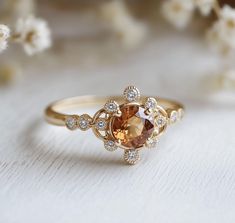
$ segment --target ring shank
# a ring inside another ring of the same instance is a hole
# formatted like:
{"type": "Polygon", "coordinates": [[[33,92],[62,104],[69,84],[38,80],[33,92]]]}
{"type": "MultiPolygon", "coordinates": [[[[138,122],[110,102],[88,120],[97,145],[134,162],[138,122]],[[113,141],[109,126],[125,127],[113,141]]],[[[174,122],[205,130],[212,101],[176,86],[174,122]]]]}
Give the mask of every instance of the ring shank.
{"type": "MultiPolygon", "coordinates": [[[[100,97],[98,96],[77,96],[79,97],[74,97],[60,100],[53,103],[48,106],[45,110],[45,119],[51,124],[59,126],[65,126],[65,121],[68,114],[62,112],[65,110],[75,108],[82,108],[86,107],[99,105],[102,106],[109,100],[114,100],[118,103],[120,104],[124,103],[123,97],[121,96],[100,97]]],[[[159,105],[163,107],[167,112],[167,113],[173,111],[171,110],[175,110],[184,109],[182,104],[172,100],[155,97],[154,97],[157,101],[159,105]]],[[[144,103],[147,97],[148,96],[144,96],[140,98],[140,103],[144,103]]]]}

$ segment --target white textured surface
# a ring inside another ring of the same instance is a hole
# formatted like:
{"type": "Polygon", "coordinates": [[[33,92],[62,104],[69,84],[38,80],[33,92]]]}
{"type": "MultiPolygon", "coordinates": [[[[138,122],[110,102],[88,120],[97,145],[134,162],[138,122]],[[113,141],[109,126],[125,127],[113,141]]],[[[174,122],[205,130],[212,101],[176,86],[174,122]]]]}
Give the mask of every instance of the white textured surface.
{"type": "Polygon", "coordinates": [[[209,223],[235,223],[235,139],[234,134],[235,106],[232,101],[226,104],[205,98],[199,77],[217,69],[218,62],[195,38],[176,35],[171,39],[159,34],[158,41],[152,41],[134,54],[112,65],[101,65],[91,69],[77,68],[56,69],[48,71],[36,70],[32,67],[27,70],[28,78],[9,88],[0,90],[0,222],[9,223],[52,223],[88,223],[92,222],[103,223],[137,222],[156,223],[209,223]],[[70,132],[65,129],[47,125],[42,117],[44,107],[53,100],[69,96],[88,94],[117,94],[130,83],[137,85],[143,93],[175,98],[184,102],[188,113],[183,122],[174,126],[163,136],[157,149],[143,151],[141,162],[135,166],[122,165],[122,151],[111,153],[105,151],[101,142],[90,133],[70,132]]]}

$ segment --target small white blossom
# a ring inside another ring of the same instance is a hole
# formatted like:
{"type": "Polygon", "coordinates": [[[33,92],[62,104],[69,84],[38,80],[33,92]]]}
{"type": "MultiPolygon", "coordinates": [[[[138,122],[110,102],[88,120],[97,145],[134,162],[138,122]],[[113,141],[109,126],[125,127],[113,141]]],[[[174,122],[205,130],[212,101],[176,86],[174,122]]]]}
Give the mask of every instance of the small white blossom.
{"type": "Polygon", "coordinates": [[[6,25],[0,24],[0,52],[1,52],[6,49],[8,44],[7,41],[7,40],[10,36],[10,30],[6,25]]]}
{"type": "Polygon", "coordinates": [[[211,13],[212,10],[215,3],[215,0],[194,0],[195,6],[198,8],[202,15],[207,16],[211,13]]]}
{"type": "Polygon", "coordinates": [[[208,32],[207,35],[208,39],[210,43],[213,48],[222,52],[226,52],[232,49],[235,49],[235,9],[234,9],[229,6],[225,5],[222,9],[220,13],[220,18],[216,21],[208,32]]]}
{"type": "Polygon", "coordinates": [[[104,3],[104,4],[101,8],[101,14],[103,18],[107,23],[107,24],[112,31],[119,37],[121,42],[127,47],[133,47],[137,45],[143,40],[146,35],[147,29],[145,25],[136,21],[130,14],[126,6],[123,1],[118,0],[114,0],[114,1],[104,3]]]}
{"type": "Polygon", "coordinates": [[[194,4],[193,0],[165,0],[163,3],[162,7],[162,11],[163,15],[168,21],[169,22],[176,27],[176,28],[181,29],[185,28],[189,23],[191,20],[194,10],[194,4]]]}
{"type": "Polygon", "coordinates": [[[16,28],[15,32],[16,32],[15,36],[16,36],[18,42],[22,43],[23,46],[25,51],[28,55],[32,55],[40,52],[50,47],[51,45],[51,33],[46,21],[31,16],[24,19],[20,19],[17,21],[16,28]]]}

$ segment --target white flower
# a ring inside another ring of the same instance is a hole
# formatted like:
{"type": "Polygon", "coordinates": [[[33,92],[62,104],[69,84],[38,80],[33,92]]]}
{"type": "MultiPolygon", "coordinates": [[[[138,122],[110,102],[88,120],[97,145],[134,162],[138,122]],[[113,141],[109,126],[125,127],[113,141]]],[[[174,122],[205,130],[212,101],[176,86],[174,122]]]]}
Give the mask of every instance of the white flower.
{"type": "Polygon", "coordinates": [[[1,52],[6,49],[8,44],[7,45],[7,40],[10,36],[10,30],[6,25],[0,24],[0,52],[1,52]]]}
{"type": "Polygon", "coordinates": [[[210,14],[212,10],[215,3],[215,0],[194,0],[195,6],[198,8],[202,15],[206,16],[210,14]]]}
{"type": "Polygon", "coordinates": [[[101,9],[101,12],[102,16],[107,23],[107,24],[112,31],[119,37],[121,42],[127,47],[133,47],[137,45],[143,40],[146,35],[147,29],[145,25],[136,21],[130,14],[128,11],[126,6],[123,1],[117,0],[115,0],[110,2],[104,3],[104,4],[101,9]]]}
{"type": "Polygon", "coordinates": [[[193,0],[165,0],[162,6],[162,12],[164,16],[168,21],[169,22],[176,27],[176,28],[181,29],[185,28],[189,23],[191,20],[193,13],[194,9],[194,5],[193,0]]]}
{"type": "Polygon", "coordinates": [[[232,49],[235,49],[235,10],[229,6],[225,5],[222,9],[220,13],[220,18],[216,21],[208,32],[207,35],[208,39],[210,43],[213,47],[215,49],[224,52],[226,52],[232,49]]]}
{"type": "Polygon", "coordinates": [[[20,19],[17,21],[16,28],[15,32],[16,32],[15,36],[16,36],[18,42],[22,43],[23,46],[25,51],[28,55],[32,55],[40,52],[50,47],[51,45],[51,33],[46,21],[31,16],[24,19],[20,19]]]}

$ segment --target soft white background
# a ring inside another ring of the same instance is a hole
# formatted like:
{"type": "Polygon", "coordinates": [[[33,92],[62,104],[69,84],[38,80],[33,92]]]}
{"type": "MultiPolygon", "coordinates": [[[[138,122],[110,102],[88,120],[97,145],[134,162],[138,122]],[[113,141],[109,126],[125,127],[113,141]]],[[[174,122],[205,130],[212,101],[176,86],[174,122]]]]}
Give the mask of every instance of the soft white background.
{"type": "Polygon", "coordinates": [[[32,62],[32,66],[25,66],[25,77],[13,86],[0,89],[0,223],[52,223],[91,223],[118,223],[122,222],[171,223],[231,223],[235,222],[235,139],[234,135],[235,113],[234,98],[224,102],[226,96],[208,94],[205,90],[204,76],[220,69],[219,59],[211,54],[200,38],[194,32],[181,34],[167,30],[158,30],[156,39],[151,39],[142,47],[131,53],[119,55],[115,62],[105,61],[92,66],[81,64],[82,56],[71,57],[78,66],[63,66],[63,60],[53,60],[53,65],[45,67],[32,62]],[[145,94],[157,95],[177,99],[186,105],[186,115],[183,121],[168,129],[156,149],[142,151],[139,165],[131,166],[123,165],[121,150],[111,153],[105,151],[101,141],[97,140],[90,132],[73,132],[46,124],[43,119],[43,109],[51,101],[69,96],[89,94],[105,95],[121,93],[128,84],[134,84],[145,94]]]}

